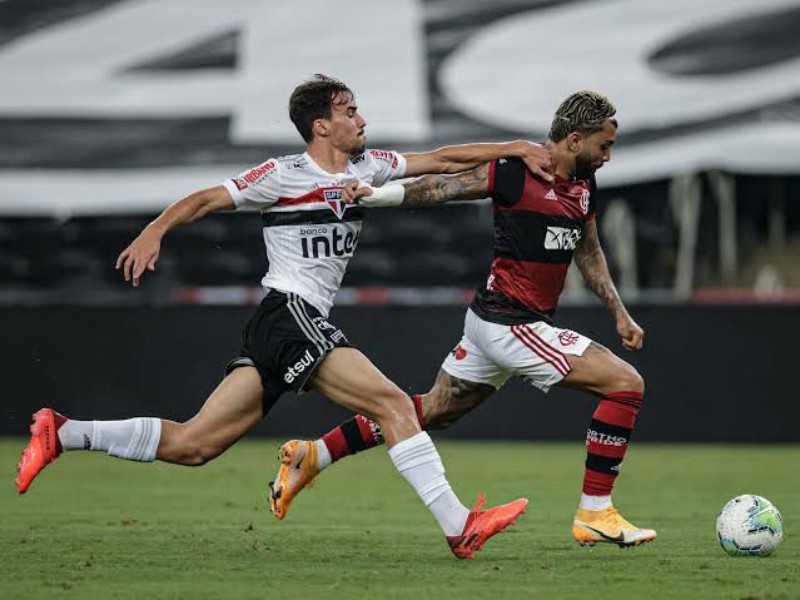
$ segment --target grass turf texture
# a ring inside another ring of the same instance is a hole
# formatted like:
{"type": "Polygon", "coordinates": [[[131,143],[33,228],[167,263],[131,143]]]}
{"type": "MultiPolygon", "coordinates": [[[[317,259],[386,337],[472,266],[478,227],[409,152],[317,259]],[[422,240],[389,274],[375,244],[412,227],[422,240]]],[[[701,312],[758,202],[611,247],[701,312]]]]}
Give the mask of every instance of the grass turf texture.
{"type": "Polygon", "coordinates": [[[298,497],[285,521],[279,523],[266,511],[265,484],[275,473],[277,441],[246,441],[204,468],[192,469],[160,464],[139,464],[113,459],[99,453],[72,452],[48,467],[24,497],[18,497],[11,482],[23,439],[0,439],[0,458],[5,479],[0,496],[0,598],[192,598],[337,597],[426,598],[435,597],[502,598],[506,597],[577,598],[800,598],[800,537],[792,534],[800,520],[799,447],[635,445],[630,452],[615,497],[621,513],[638,525],[657,528],[660,538],[651,545],[622,550],[613,545],[584,549],[571,540],[570,529],[582,477],[583,448],[578,444],[489,443],[439,442],[451,484],[462,499],[471,504],[482,489],[492,505],[526,495],[532,506],[511,531],[493,539],[475,561],[457,561],[450,553],[434,521],[380,449],[336,464],[298,497]],[[743,492],[766,496],[781,509],[786,526],[784,542],[773,557],[732,559],[723,553],[714,535],[716,514],[728,499],[743,492]]]}

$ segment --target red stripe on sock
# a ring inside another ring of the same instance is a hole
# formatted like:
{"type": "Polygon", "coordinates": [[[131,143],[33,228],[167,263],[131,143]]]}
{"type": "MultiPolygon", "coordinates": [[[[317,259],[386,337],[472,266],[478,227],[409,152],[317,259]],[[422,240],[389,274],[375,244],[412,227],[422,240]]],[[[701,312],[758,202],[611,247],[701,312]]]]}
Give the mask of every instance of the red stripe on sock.
{"type": "Polygon", "coordinates": [[[607,496],[611,494],[616,476],[610,474],[602,473],[587,469],[585,474],[582,491],[585,495],[602,496],[607,496]]]}
{"type": "Polygon", "coordinates": [[[379,444],[382,440],[377,433],[376,424],[372,421],[361,415],[356,415],[355,419],[363,442],[365,446],[364,449],[373,447],[379,444]]]}
{"type": "Polygon", "coordinates": [[[610,424],[631,429],[635,426],[635,423],[643,397],[641,393],[633,392],[615,392],[607,394],[599,404],[594,414],[594,419],[610,424]]]}
{"type": "Polygon", "coordinates": [[[422,397],[419,393],[411,396],[412,401],[413,401],[417,418],[421,429],[424,430],[426,429],[426,425],[422,409],[422,397]]]}
{"type": "Polygon", "coordinates": [[[350,449],[342,432],[340,427],[337,427],[323,436],[322,439],[329,451],[332,461],[334,462],[345,456],[350,455],[350,449]]]}

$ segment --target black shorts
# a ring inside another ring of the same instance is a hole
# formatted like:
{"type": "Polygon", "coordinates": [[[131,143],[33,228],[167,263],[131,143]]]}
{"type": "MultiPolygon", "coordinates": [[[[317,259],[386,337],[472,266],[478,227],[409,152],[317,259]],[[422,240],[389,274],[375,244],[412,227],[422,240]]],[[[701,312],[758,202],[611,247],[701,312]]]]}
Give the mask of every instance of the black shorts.
{"type": "Polygon", "coordinates": [[[350,347],[351,345],[342,331],[331,323],[314,307],[296,294],[270,290],[243,330],[239,355],[226,366],[226,375],[238,367],[254,366],[260,374],[264,388],[264,415],[285,391],[302,392],[313,373],[324,357],[335,347],[350,347]]]}

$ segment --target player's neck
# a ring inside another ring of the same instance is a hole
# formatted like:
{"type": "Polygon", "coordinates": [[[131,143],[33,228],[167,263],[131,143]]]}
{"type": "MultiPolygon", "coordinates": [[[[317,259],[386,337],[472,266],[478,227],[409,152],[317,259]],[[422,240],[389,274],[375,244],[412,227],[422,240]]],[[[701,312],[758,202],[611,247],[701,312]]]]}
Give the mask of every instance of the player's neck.
{"type": "Polygon", "coordinates": [[[566,151],[561,145],[548,140],[545,146],[551,153],[553,164],[553,173],[561,178],[569,181],[575,178],[575,160],[574,156],[570,155],[566,151]]]}
{"type": "Polygon", "coordinates": [[[350,158],[350,155],[339,150],[328,144],[312,142],[307,145],[307,153],[318,166],[325,171],[333,174],[346,172],[347,164],[350,158]]]}

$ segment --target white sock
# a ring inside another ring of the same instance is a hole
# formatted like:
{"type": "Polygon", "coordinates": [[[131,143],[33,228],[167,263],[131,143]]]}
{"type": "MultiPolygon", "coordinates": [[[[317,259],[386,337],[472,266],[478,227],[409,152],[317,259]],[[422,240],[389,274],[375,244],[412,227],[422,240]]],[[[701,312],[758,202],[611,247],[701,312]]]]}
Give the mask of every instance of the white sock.
{"type": "Polygon", "coordinates": [[[604,496],[599,496],[587,495],[582,493],[579,507],[580,509],[596,511],[598,510],[602,510],[611,506],[612,504],[610,495],[604,496]]]}
{"type": "Polygon", "coordinates": [[[106,451],[109,455],[135,461],[149,462],[155,460],[161,433],[161,420],[154,418],[135,418],[121,421],[85,421],[67,420],[58,431],[59,439],[64,450],[87,449],[98,451],[106,451]]]}
{"type": "Polygon", "coordinates": [[[91,449],[91,442],[93,434],[94,425],[93,421],[81,421],[69,419],[58,429],[57,433],[63,450],[67,451],[80,449],[87,450],[91,449]]]}
{"type": "Polygon", "coordinates": [[[332,462],[332,458],[330,452],[325,443],[321,438],[315,441],[318,453],[318,468],[320,472],[330,465],[332,462]]]}
{"type": "Polygon", "coordinates": [[[421,432],[398,443],[389,450],[389,455],[398,470],[411,485],[436,519],[446,536],[461,535],[469,513],[468,509],[457,499],[445,476],[445,471],[438,453],[427,433],[421,432]]]}

